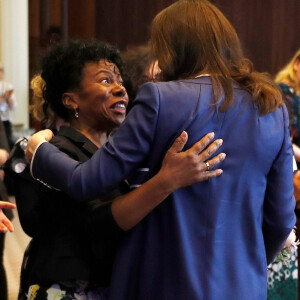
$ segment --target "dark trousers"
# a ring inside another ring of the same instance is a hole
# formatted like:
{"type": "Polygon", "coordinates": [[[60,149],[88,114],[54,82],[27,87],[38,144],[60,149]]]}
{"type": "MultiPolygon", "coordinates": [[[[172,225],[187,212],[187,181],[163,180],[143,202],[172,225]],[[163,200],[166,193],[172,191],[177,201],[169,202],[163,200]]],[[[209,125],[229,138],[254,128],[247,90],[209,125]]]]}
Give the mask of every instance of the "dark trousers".
{"type": "Polygon", "coordinates": [[[4,253],[4,245],[5,235],[4,233],[0,233],[0,300],[7,300],[7,284],[6,273],[5,273],[3,257],[4,253]]]}

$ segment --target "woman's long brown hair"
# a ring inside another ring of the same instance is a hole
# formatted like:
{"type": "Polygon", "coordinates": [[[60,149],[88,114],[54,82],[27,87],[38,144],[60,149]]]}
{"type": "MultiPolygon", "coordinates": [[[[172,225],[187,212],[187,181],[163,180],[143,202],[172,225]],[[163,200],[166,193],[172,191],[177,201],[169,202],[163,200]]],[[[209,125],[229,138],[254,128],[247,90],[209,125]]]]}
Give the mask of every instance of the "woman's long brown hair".
{"type": "Polygon", "coordinates": [[[233,27],[220,10],[219,10],[207,0],[179,0],[159,13],[153,20],[151,34],[151,46],[154,57],[158,59],[159,66],[162,70],[163,79],[168,80],[172,80],[192,78],[202,73],[209,73],[212,79],[214,96],[216,104],[223,95],[225,100],[221,107],[221,111],[227,110],[233,102],[233,81],[237,82],[240,86],[248,91],[252,96],[254,102],[257,103],[261,115],[267,114],[273,111],[283,103],[281,95],[276,86],[268,75],[254,71],[251,61],[247,59],[243,56],[239,39],[233,27]]]}

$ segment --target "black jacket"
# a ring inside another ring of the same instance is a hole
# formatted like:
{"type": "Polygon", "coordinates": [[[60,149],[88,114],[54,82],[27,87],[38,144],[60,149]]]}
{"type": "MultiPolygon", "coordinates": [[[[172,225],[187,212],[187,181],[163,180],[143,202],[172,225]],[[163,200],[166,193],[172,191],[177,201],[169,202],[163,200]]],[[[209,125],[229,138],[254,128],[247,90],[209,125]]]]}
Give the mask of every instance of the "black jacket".
{"type": "MultiPolygon", "coordinates": [[[[86,280],[101,286],[109,286],[112,265],[118,243],[124,232],[118,226],[112,217],[111,208],[112,200],[128,190],[126,184],[96,200],[85,203],[76,202],[63,192],[48,188],[40,183],[17,176],[16,185],[16,198],[21,225],[26,233],[33,237],[29,251],[28,262],[24,274],[26,284],[37,284],[70,280],[86,280]]],[[[69,127],[64,126],[50,142],[74,159],[83,162],[89,159],[97,149],[92,142],[80,133],[69,127]]]]}

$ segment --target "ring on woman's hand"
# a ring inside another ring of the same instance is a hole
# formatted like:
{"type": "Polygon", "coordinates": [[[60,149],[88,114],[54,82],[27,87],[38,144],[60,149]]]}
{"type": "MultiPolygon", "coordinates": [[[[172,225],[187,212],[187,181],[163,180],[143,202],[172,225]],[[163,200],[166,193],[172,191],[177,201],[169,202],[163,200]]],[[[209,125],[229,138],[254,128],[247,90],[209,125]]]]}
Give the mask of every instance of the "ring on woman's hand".
{"type": "Polygon", "coordinates": [[[205,163],[207,167],[207,171],[209,171],[210,167],[210,164],[207,162],[205,162],[205,163]]]}

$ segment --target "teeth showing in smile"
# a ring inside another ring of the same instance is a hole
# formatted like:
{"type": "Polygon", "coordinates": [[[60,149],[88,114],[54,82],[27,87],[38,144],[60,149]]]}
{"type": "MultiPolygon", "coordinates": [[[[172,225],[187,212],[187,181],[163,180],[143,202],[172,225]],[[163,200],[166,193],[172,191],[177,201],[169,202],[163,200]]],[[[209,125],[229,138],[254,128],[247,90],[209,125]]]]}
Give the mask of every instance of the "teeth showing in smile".
{"type": "Polygon", "coordinates": [[[124,103],[120,102],[117,103],[112,106],[113,109],[126,109],[126,105],[124,103]]]}
{"type": "Polygon", "coordinates": [[[115,106],[115,108],[119,108],[124,109],[126,108],[124,104],[122,103],[117,103],[115,106]]]}

